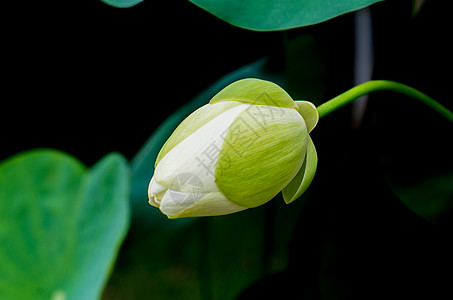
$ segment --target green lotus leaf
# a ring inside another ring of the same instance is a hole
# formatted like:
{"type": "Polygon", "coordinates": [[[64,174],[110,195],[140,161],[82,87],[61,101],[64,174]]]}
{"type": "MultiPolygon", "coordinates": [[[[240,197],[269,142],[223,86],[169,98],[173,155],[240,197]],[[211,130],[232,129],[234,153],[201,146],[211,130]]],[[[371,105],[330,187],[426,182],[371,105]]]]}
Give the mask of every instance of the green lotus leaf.
{"type": "Polygon", "coordinates": [[[124,158],[117,154],[108,155],[93,167],[89,169],[69,155],[53,150],[35,150],[19,154],[0,163],[0,299],[15,299],[28,300],[53,299],[78,300],[99,298],[129,224],[129,205],[128,201],[130,180],[129,167],[124,158]]]}
{"type": "Polygon", "coordinates": [[[142,2],[144,0],[100,0],[103,2],[109,5],[119,8],[128,8],[136,5],[142,2]]]}
{"type": "Polygon", "coordinates": [[[221,19],[235,26],[252,30],[263,31],[282,30],[311,25],[322,22],[327,20],[352,11],[357,10],[383,0],[337,0],[335,1],[327,0],[244,0],[190,0],[190,1],[221,19]]]}

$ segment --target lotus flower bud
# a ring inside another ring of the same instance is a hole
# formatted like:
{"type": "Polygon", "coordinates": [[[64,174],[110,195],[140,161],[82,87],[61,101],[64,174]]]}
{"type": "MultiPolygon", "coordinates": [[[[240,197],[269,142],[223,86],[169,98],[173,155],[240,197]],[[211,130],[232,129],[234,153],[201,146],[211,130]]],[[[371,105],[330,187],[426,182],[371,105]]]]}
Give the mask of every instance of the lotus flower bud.
{"type": "Polygon", "coordinates": [[[316,151],[309,134],[318,121],[318,113],[314,105],[305,101],[293,101],[287,93],[274,83],[257,79],[244,79],[231,84],[214,96],[208,104],[200,108],[187,117],[177,128],[166,142],[158,155],[155,165],[155,171],[149,185],[148,195],[150,204],[157,207],[170,218],[223,215],[262,205],[282,191],[284,199],[287,203],[294,201],[307,189],[313,178],[317,163],[316,151]]]}

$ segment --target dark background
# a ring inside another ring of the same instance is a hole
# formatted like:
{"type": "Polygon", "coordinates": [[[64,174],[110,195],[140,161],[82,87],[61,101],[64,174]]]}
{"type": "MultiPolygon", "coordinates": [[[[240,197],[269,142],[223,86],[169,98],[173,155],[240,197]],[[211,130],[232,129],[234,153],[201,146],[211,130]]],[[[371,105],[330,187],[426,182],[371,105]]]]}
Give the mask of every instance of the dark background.
{"type": "MultiPolygon", "coordinates": [[[[329,67],[325,101],[352,86],[353,30],[352,13],[320,24],[286,32],[256,32],[235,28],[184,0],[168,1],[147,1],[128,9],[117,9],[95,0],[76,1],[14,1],[1,9],[2,81],[2,112],[1,123],[2,137],[0,158],[5,158],[19,151],[37,147],[54,147],[73,154],[89,166],[109,151],[118,151],[131,158],[158,124],[171,112],[223,75],[262,56],[273,55],[278,58],[282,55],[282,41],[285,34],[296,35],[307,32],[315,35],[323,45],[329,67]]],[[[450,53],[448,15],[441,5],[428,1],[417,18],[411,18],[411,1],[386,1],[373,5],[375,44],[375,78],[398,80],[415,86],[435,98],[442,99],[448,92],[449,75],[447,65],[450,53]]]]}
{"type": "Polygon", "coordinates": [[[223,22],[186,1],[149,1],[128,9],[116,9],[96,0],[86,1],[17,1],[10,7],[2,9],[2,78],[3,93],[1,158],[33,147],[53,147],[71,153],[90,165],[110,151],[119,151],[131,159],[155,128],[166,116],[224,74],[271,52],[280,41],[276,33],[259,33],[238,29],[223,22]]]}
{"type": "MultiPolygon", "coordinates": [[[[186,1],[147,1],[130,9],[116,9],[97,1],[16,1],[1,9],[2,80],[0,160],[31,147],[53,147],[72,154],[89,166],[111,151],[120,151],[130,160],[165,117],[223,75],[264,56],[271,56],[274,70],[285,72],[285,55],[283,41],[307,33],[315,37],[321,45],[326,64],[324,102],[353,86],[353,14],[347,14],[320,24],[285,32],[253,32],[231,26],[186,1]]],[[[382,299],[392,297],[406,299],[423,296],[427,299],[440,299],[450,294],[452,260],[451,231],[444,227],[435,226],[411,211],[399,201],[384,179],[386,170],[380,163],[382,153],[406,142],[417,142],[415,151],[401,152],[407,159],[403,165],[408,173],[415,173],[428,164],[428,172],[434,172],[441,162],[432,160],[432,156],[449,157],[445,141],[451,140],[451,125],[409,98],[386,92],[373,97],[364,123],[359,130],[351,130],[350,109],[346,108],[322,120],[312,135],[320,160],[310,199],[298,218],[289,249],[288,269],[278,273],[267,274],[243,292],[242,298],[285,293],[312,299],[382,299]]],[[[372,6],[375,61],[373,78],[399,81],[416,87],[451,108],[451,55],[452,51],[449,12],[440,1],[428,1],[416,17],[411,16],[411,0],[378,3],[372,6]]],[[[113,290],[121,296],[121,273],[126,267],[120,254],[119,269],[114,276],[113,290]]],[[[124,252],[134,243],[127,240],[124,252]]],[[[143,295],[147,294],[147,288],[141,285],[143,295]]]]}

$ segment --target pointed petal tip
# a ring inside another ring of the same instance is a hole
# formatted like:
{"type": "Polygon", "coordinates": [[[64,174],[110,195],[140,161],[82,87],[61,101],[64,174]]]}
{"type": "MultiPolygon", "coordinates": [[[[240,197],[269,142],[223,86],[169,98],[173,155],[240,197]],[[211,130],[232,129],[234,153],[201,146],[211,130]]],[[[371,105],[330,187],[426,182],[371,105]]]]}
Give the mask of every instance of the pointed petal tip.
{"type": "Polygon", "coordinates": [[[157,195],[167,190],[168,189],[164,186],[160,184],[155,181],[154,177],[153,177],[150,182],[148,190],[148,195],[157,195]]]}
{"type": "Polygon", "coordinates": [[[148,204],[152,206],[156,207],[156,205],[154,201],[152,199],[154,198],[150,197],[149,196],[148,204]]]}
{"type": "Polygon", "coordinates": [[[306,123],[308,132],[310,133],[316,126],[319,120],[319,113],[315,105],[312,103],[308,101],[295,101],[299,109],[299,113],[301,114],[304,119],[306,123]]]}
{"type": "Polygon", "coordinates": [[[294,194],[291,198],[291,196],[287,194],[282,191],[282,195],[284,200],[286,204],[289,204],[295,201],[296,199],[294,198],[294,194]]]}

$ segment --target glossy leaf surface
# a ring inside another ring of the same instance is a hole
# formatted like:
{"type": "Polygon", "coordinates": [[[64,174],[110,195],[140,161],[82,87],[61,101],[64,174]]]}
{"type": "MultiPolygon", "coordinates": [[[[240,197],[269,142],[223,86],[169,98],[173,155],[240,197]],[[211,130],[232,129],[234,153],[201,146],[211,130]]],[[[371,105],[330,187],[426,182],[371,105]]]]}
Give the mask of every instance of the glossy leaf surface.
{"type": "Polygon", "coordinates": [[[236,26],[247,29],[262,31],[282,30],[310,25],[322,22],[345,13],[347,13],[367,6],[382,0],[353,0],[349,1],[345,0],[332,1],[326,0],[270,0],[266,1],[258,0],[190,0],[190,1],[221,19],[236,26]]]}

